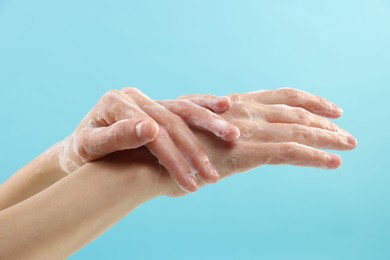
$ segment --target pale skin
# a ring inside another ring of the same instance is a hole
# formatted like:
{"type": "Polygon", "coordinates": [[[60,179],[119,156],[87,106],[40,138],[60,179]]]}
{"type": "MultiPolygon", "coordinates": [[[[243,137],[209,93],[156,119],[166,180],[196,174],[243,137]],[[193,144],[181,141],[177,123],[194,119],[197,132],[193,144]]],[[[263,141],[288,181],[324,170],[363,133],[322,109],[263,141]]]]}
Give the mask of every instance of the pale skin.
{"type": "MultiPolygon", "coordinates": [[[[67,257],[87,244],[137,207],[147,201],[159,196],[177,197],[188,194],[178,186],[176,181],[151,153],[149,147],[113,153],[101,160],[85,163],[71,174],[45,189],[34,196],[12,206],[2,201],[7,195],[7,183],[0,190],[0,204],[4,209],[0,213],[0,259],[59,259],[67,257]],[[11,206],[7,208],[2,205],[11,206]]],[[[356,147],[356,139],[322,116],[337,118],[343,113],[338,107],[323,99],[295,90],[278,90],[255,93],[230,95],[231,107],[220,116],[240,129],[241,135],[238,139],[227,141],[218,138],[209,133],[193,129],[196,138],[203,146],[207,154],[222,178],[266,164],[284,164],[331,169],[338,168],[341,164],[341,157],[326,152],[319,149],[350,150],[356,147]]],[[[42,174],[56,180],[55,172],[59,169],[58,163],[45,153],[28,167],[32,176],[37,168],[43,166],[48,171],[42,174]]],[[[160,128],[155,140],[166,135],[166,128],[160,128]]],[[[172,103],[163,105],[175,113],[176,106],[172,103]]],[[[198,175],[198,186],[207,185],[206,181],[198,175]]],[[[196,97],[190,96],[188,100],[196,97]]]]}
{"type": "Polygon", "coordinates": [[[57,144],[13,175],[0,189],[0,210],[13,205],[41,191],[76,170],[87,162],[99,159],[113,152],[140,147],[146,145],[168,171],[172,177],[183,190],[192,192],[197,190],[197,181],[190,170],[196,171],[203,180],[210,183],[214,183],[219,180],[219,175],[210,161],[205,150],[187,125],[207,131],[217,136],[223,140],[235,140],[240,134],[238,128],[226,121],[217,114],[226,111],[229,107],[231,102],[229,97],[218,97],[211,95],[198,95],[194,98],[181,98],[180,100],[160,101],[160,104],[152,100],[135,88],[125,88],[121,91],[113,90],[105,94],[85,117],[73,133],[63,141],[57,144]],[[167,109],[161,103],[175,108],[175,114],[167,109]],[[199,124],[203,120],[212,124],[199,124]],[[55,163],[47,163],[48,160],[55,163]]]}
{"type": "MultiPolygon", "coordinates": [[[[91,110],[71,136],[66,139],[60,146],[62,153],[59,157],[61,168],[70,174],[86,162],[98,159],[113,152],[118,151],[137,148],[146,145],[151,152],[172,175],[180,187],[187,191],[196,191],[197,187],[196,179],[190,169],[196,171],[203,180],[212,183],[216,182],[219,176],[204,150],[187,125],[208,131],[222,139],[228,141],[238,138],[240,134],[238,129],[215,113],[225,112],[230,105],[230,99],[226,97],[220,97],[201,95],[191,101],[185,99],[165,101],[158,103],[152,100],[136,88],[126,88],[121,91],[110,91],[100,99],[97,105],[91,110]],[[175,112],[170,111],[164,105],[175,108],[175,112]],[[164,137],[157,137],[157,133],[167,133],[164,137]]],[[[56,154],[58,149],[54,149],[56,154]]]]}

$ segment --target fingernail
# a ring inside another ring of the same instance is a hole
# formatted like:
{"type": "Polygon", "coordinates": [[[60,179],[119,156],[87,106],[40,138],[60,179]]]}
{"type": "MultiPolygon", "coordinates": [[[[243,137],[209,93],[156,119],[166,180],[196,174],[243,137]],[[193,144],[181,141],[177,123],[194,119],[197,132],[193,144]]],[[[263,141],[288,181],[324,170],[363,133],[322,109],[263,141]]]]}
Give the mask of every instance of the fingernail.
{"type": "Polygon", "coordinates": [[[195,177],[191,176],[189,176],[187,180],[188,180],[188,182],[192,185],[191,189],[192,187],[191,191],[196,191],[198,187],[197,186],[196,182],[195,177]]]}
{"type": "Polygon", "coordinates": [[[232,136],[232,140],[238,139],[239,138],[241,134],[239,128],[235,127],[233,129],[235,130],[232,130],[233,134],[232,136]]]}
{"type": "Polygon", "coordinates": [[[228,133],[226,135],[225,133],[224,139],[227,141],[233,141],[239,138],[241,134],[239,128],[235,126],[231,126],[231,127],[228,133]]]}
{"type": "Polygon", "coordinates": [[[206,165],[206,167],[208,172],[213,178],[213,179],[210,180],[214,182],[215,182],[219,180],[220,176],[215,168],[211,163],[211,162],[207,161],[209,162],[206,162],[207,167],[206,165]]]}
{"type": "Polygon", "coordinates": [[[240,136],[240,132],[238,128],[230,123],[224,120],[220,119],[215,119],[212,123],[211,128],[216,129],[214,132],[215,135],[227,141],[231,141],[236,139],[240,136]]]}
{"type": "Polygon", "coordinates": [[[343,129],[341,129],[341,130],[345,136],[348,144],[349,146],[354,147],[358,144],[357,143],[356,137],[355,139],[352,134],[351,134],[347,131],[343,129]]]}
{"type": "Polygon", "coordinates": [[[144,121],[140,121],[142,122],[137,123],[135,128],[136,130],[136,134],[138,138],[141,138],[142,136],[143,131],[142,130],[142,126],[144,123],[144,121]]]}
{"type": "Polygon", "coordinates": [[[328,164],[329,168],[334,169],[336,169],[340,167],[341,158],[338,155],[330,154],[328,156],[328,164]]]}
{"type": "Polygon", "coordinates": [[[220,176],[215,168],[211,165],[210,164],[210,169],[211,171],[210,172],[212,176],[219,178],[220,176]]]}
{"type": "Polygon", "coordinates": [[[214,183],[218,181],[220,177],[215,167],[211,162],[208,157],[204,157],[202,161],[204,166],[205,166],[205,170],[207,175],[207,180],[204,180],[209,183],[214,183]]]}
{"type": "Polygon", "coordinates": [[[143,140],[147,139],[145,140],[153,139],[153,138],[155,135],[155,131],[154,127],[153,122],[146,120],[142,121],[141,121],[136,124],[135,129],[136,135],[139,139],[143,140]]]}
{"type": "Polygon", "coordinates": [[[344,112],[342,108],[335,104],[331,104],[332,111],[333,110],[339,112],[341,114],[344,112]]]}
{"type": "Polygon", "coordinates": [[[357,140],[351,135],[347,136],[347,138],[348,142],[351,147],[355,147],[357,144],[357,140]]]}
{"type": "Polygon", "coordinates": [[[219,97],[217,101],[216,100],[216,105],[222,113],[222,111],[225,111],[230,107],[231,103],[230,98],[228,97],[219,97]]]}

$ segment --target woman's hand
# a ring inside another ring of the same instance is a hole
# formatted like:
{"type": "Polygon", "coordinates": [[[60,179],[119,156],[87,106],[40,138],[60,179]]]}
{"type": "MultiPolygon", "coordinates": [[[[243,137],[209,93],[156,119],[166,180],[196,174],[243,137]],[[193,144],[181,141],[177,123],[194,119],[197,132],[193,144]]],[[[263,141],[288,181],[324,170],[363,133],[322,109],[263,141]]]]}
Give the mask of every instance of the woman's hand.
{"type": "MultiPolygon", "coordinates": [[[[337,155],[326,152],[319,149],[350,150],[356,147],[357,143],[356,139],[350,134],[322,116],[336,118],[342,116],[342,109],[322,98],[295,89],[281,89],[279,90],[230,95],[232,104],[228,111],[221,115],[225,119],[240,128],[241,136],[236,140],[228,142],[223,142],[206,133],[195,131],[197,136],[205,146],[222,178],[235,173],[242,172],[266,164],[276,165],[283,164],[330,169],[338,168],[341,164],[341,158],[337,155]]],[[[172,196],[185,195],[167,175],[162,174],[159,179],[162,185],[166,187],[164,195],[172,196]]]]}
{"type": "Polygon", "coordinates": [[[121,91],[111,91],[104,95],[93,109],[86,116],[71,136],[52,149],[58,157],[62,169],[67,173],[71,173],[87,162],[95,160],[117,151],[137,148],[146,144],[150,151],[170,173],[179,186],[188,191],[195,191],[197,187],[196,172],[205,182],[212,183],[219,179],[219,175],[210,161],[204,148],[188,127],[187,124],[199,129],[205,130],[227,141],[236,139],[240,134],[238,129],[210,110],[218,113],[226,111],[230,105],[230,99],[225,97],[220,98],[208,95],[200,95],[189,100],[184,99],[156,102],[150,99],[138,90],[133,88],[126,88],[121,91]]]}
{"type": "Polygon", "coordinates": [[[299,90],[289,89],[280,89],[280,90],[231,95],[232,105],[230,109],[222,115],[228,121],[239,127],[242,134],[240,138],[232,142],[224,144],[217,140],[211,139],[216,144],[213,149],[212,154],[221,154],[222,150],[226,153],[214,162],[222,175],[227,175],[237,172],[241,172],[265,164],[284,164],[332,169],[338,168],[341,164],[341,158],[337,155],[331,154],[318,149],[345,150],[350,150],[356,147],[357,141],[353,136],[321,115],[334,118],[340,117],[343,112],[340,108],[324,99],[299,90]]]}

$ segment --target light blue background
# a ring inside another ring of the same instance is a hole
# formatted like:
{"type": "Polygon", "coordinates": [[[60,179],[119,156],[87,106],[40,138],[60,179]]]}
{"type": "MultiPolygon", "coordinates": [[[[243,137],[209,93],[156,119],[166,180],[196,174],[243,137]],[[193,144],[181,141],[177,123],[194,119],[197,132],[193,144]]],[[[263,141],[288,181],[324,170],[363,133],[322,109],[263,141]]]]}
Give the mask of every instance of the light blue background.
{"type": "Polygon", "coordinates": [[[142,206],[102,236],[70,259],[355,259],[390,259],[390,172],[388,168],[389,157],[390,31],[390,0],[371,0],[291,1],[287,0],[251,1],[246,0],[148,1],[0,1],[0,150],[1,182],[48,147],[68,135],[101,95],[109,89],[136,86],[155,99],[173,98],[186,93],[206,93],[223,94],[284,87],[295,87],[326,97],[343,107],[346,115],[337,122],[359,138],[359,148],[352,152],[342,153],[344,164],[340,170],[332,171],[287,167],[263,167],[231,178],[180,199],[159,198],[142,206]]]}

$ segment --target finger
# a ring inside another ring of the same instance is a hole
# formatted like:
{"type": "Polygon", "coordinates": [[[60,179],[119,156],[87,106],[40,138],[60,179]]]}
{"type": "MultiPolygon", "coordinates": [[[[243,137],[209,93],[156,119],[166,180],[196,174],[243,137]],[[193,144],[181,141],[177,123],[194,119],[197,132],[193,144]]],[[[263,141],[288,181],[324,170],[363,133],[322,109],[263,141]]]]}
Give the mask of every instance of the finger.
{"type": "Polygon", "coordinates": [[[122,120],[117,122],[112,125],[107,127],[91,128],[81,133],[79,137],[77,137],[77,142],[79,154],[88,161],[98,159],[113,152],[129,149],[133,149],[142,146],[156,138],[159,128],[156,122],[148,118],[136,118],[132,119],[122,120]]]}
{"type": "Polygon", "coordinates": [[[327,100],[321,97],[312,95],[312,94],[299,90],[287,88],[282,89],[268,91],[254,92],[248,95],[255,95],[255,99],[259,102],[266,104],[284,104],[290,106],[297,107],[301,107],[315,114],[331,118],[337,118],[341,116],[343,112],[341,108],[327,100]]]}
{"type": "Polygon", "coordinates": [[[238,128],[224,119],[220,116],[202,107],[196,105],[187,100],[171,100],[169,101],[160,101],[159,103],[163,105],[172,112],[180,117],[188,124],[198,129],[203,130],[210,132],[226,141],[231,141],[236,139],[240,136],[240,132],[238,128]]]}
{"type": "Polygon", "coordinates": [[[225,162],[227,170],[226,174],[228,175],[232,173],[243,172],[247,171],[249,169],[257,167],[260,165],[280,165],[284,164],[289,165],[330,169],[335,169],[340,167],[341,163],[341,159],[338,155],[330,154],[315,148],[292,142],[278,143],[255,143],[252,141],[245,141],[241,144],[247,148],[240,151],[239,159],[233,155],[228,159],[225,162]]]}
{"type": "MultiPolygon", "coordinates": [[[[134,91],[130,89],[125,89],[130,96],[131,94],[138,104],[142,104],[143,110],[159,124],[165,128],[169,136],[178,149],[180,149],[182,156],[187,159],[188,167],[193,167],[196,172],[207,182],[216,182],[219,178],[219,177],[215,168],[210,161],[206,152],[203,148],[199,141],[193,133],[180,117],[170,111],[163,106],[157,103],[145,96],[138,90],[134,91]]],[[[175,157],[171,157],[170,165],[177,163],[175,157]]],[[[180,173],[178,172],[173,176],[178,177],[180,173]]]]}
{"type": "Polygon", "coordinates": [[[296,143],[271,143],[262,146],[261,148],[266,151],[266,155],[267,159],[266,164],[274,165],[278,165],[285,164],[298,166],[311,167],[323,168],[328,169],[338,169],[341,165],[341,159],[338,155],[327,153],[323,151],[310,147],[296,143]]]}
{"type": "Polygon", "coordinates": [[[350,150],[356,147],[356,140],[353,136],[346,134],[340,132],[340,133],[322,129],[305,126],[304,125],[292,124],[275,123],[271,124],[265,125],[261,131],[259,131],[259,138],[267,142],[294,142],[314,147],[323,149],[344,150],[350,150]]]}
{"type": "MultiPolygon", "coordinates": [[[[211,162],[205,150],[202,145],[193,133],[184,122],[181,118],[174,114],[160,114],[160,118],[157,120],[163,120],[160,124],[165,125],[170,137],[176,146],[178,147],[182,154],[187,160],[189,164],[204,181],[208,183],[214,183],[219,180],[219,176],[214,166],[211,162]]],[[[174,164],[175,162],[174,157],[172,160],[174,164]]]]}
{"type": "Polygon", "coordinates": [[[112,90],[103,96],[97,105],[94,110],[93,120],[92,124],[95,126],[108,126],[113,124],[118,121],[129,119],[138,118],[148,118],[152,120],[138,105],[134,100],[124,93],[120,91],[116,90],[112,90]]]}
{"type": "Polygon", "coordinates": [[[214,183],[219,180],[219,176],[215,167],[211,162],[203,146],[192,132],[192,131],[187,128],[185,123],[181,120],[175,122],[170,120],[171,122],[169,132],[171,137],[174,142],[178,147],[182,153],[188,160],[201,178],[208,183],[214,183]]]}
{"type": "Polygon", "coordinates": [[[265,115],[265,119],[270,123],[282,123],[295,124],[299,124],[312,127],[324,129],[331,131],[338,132],[342,132],[345,131],[332,122],[323,117],[313,114],[302,108],[298,107],[292,107],[285,105],[269,105],[269,109],[265,115]]]}
{"type": "Polygon", "coordinates": [[[152,142],[146,145],[146,146],[155,157],[159,160],[160,164],[164,166],[176,182],[184,191],[189,192],[194,192],[198,189],[194,171],[192,171],[186,159],[179,150],[169,136],[167,132],[163,128],[159,132],[158,137],[152,142]]]}
{"type": "Polygon", "coordinates": [[[230,98],[226,96],[220,97],[208,94],[201,94],[199,95],[187,95],[179,97],[179,99],[184,99],[190,101],[195,104],[202,107],[206,108],[216,113],[221,113],[226,112],[229,108],[231,104],[231,102],[230,98]]]}

